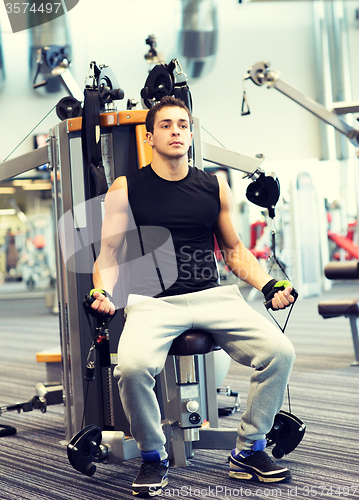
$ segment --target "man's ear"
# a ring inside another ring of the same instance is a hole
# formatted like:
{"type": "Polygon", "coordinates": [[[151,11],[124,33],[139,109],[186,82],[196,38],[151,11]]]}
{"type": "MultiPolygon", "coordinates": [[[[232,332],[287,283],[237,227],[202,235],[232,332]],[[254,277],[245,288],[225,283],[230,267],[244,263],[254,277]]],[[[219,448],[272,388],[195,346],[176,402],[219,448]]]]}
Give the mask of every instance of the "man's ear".
{"type": "Polygon", "coordinates": [[[151,147],[153,146],[152,135],[152,133],[148,132],[146,132],[146,136],[147,142],[151,147]]]}

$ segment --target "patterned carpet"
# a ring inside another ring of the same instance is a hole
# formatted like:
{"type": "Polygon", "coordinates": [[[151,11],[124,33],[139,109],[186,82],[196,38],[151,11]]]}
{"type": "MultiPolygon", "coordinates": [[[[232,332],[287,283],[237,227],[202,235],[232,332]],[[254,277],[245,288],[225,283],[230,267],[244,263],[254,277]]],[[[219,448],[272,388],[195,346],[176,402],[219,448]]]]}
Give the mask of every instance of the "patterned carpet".
{"type": "MultiPolygon", "coordinates": [[[[228,450],[196,451],[190,467],[171,469],[169,484],[161,496],[174,499],[221,498],[265,498],[328,499],[359,498],[359,453],[358,449],[359,405],[359,367],[349,366],[354,359],[349,320],[344,318],[324,320],[317,314],[317,304],[322,298],[351,297],[358,295],[356,286],[339,284],[322,297],[315,297],[299,301],[294,308],[287,334],[295,346],[297,357],[290,383],[291,407],[294,414],[306,423],[307,429],[303,440],[296,450],[281,459],[280,463],[289,467],[293,477],[288,484],[268,484],[236,481],[228,477],[228,450]]],[[[118,465],[98,464],[96,474],[91,478],[81,475],[69,465],[64,443],[63,410],[62,405],[53,405],[43,414],[38,410],[26,413],[3,411],[0,417],[0,424],[15,426],[18,434],[0,438],[0,500],[110,500],[132,498],[131,485],[140,464],[140,459],[133,459],[118,465]]],[[[35,384],[45,379],[45,366],[35,361],[36,352],[59,345],[58,318],[49,312],[41,298],[20,300],[2,295],[0,302],[0,407],[27,401],[35,395],[35,384]]],[[[220,426],[236,428],[245,405],[250,369],[232,363],[224,384],[241,393],[241,408],[238,413],[220,419],[220,426]]],[[[266,315],[259,296],[251,305],[256,309],[266,315]]],[[[288,401],[282,408],[288,411],[288,401]]]]}

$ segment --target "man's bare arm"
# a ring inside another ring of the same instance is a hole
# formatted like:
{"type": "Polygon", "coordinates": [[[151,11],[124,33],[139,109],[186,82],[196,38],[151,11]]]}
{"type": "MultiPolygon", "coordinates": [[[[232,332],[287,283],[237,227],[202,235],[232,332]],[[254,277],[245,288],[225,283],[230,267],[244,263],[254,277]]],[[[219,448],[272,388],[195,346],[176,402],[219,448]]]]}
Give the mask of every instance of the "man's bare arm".
{"type": "MultiPolygon", "coordinates": [[[[240,239],[234,225],[233,216],[233,203],[230,188],[224,179],[219,177],[221,209],[215,225],[215,234],[226,264],[235,275],[252,286],[261,291],[264,286],[273,278],[263,270],[258,261],[248,249],[244,245],[240,239]]],[[[290,294],[292,287],[288,287],[283,291],[276,293],[272,303],[274,308],[282,308],[290,304],[294,299],[290,294]]]]}
{"type": "MultiPolygon", "coordinates": [[[[102,226],[101,243],[101,251],[94,265],[93,272],[93,284],[95,288],[104,290],[110,294],[112,294],[118,278],[118,267],[119,269],[118,257],[122,247],[128,224],[128,210],[127,181],[125,177],[119,177],[114,182],[106,194],[105,203],[105,214],[102,226]]],[[[99,292],[94,292],[93,296],[96,300],[91,306],[99,312],[113,314],[115,310],[115,306],[103,295],[99,292]]]]}

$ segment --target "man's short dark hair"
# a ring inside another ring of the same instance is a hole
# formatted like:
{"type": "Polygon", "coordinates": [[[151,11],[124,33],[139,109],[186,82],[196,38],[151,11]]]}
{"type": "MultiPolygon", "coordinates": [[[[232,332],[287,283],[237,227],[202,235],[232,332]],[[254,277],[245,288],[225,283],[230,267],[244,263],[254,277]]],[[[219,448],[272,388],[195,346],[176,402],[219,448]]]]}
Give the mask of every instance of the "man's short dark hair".
{"type": "Polygon", "coordinates": [[[153,133],[154,127],[155,117],[158,111],[159,111],[165,107],[178,107],[183,109],[187,112],[189,120],[190,126],[192,125],[192,116],[190,111],[183,101],[179,99],[172,96],[164,96],[157,104],[150,108],[147,114],[145,123],[147,132],[153,133]]]}

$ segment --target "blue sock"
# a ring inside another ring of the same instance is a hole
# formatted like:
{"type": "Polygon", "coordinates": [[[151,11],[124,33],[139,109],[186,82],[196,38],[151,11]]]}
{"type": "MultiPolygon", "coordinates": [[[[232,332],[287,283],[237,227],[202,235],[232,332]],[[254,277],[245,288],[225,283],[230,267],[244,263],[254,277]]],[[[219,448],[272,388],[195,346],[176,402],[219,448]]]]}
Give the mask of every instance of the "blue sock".
{"type": "Polygon", "coordinates": [[[254,442],[249,450],[238,450],[238,448],[235,448],[235,452],[237,456],[241,451],[250,451],[250,450],[254,451],[264,451],[264,450],[266,447],[267,442],[264,438],[264,440],[258,440],[254,442]]]}
{"type": "Polygon", "coordinates": [[[267,442],[265,439],[263,440],[258,440],[253,443],[252,448],[253,451],[264,451],[265,447],[266,449],[267,442]]]}
{"type": "Polygon", "coordinates": [[[157,450],[152,450],[154,451],[141,451],[141,456],[143,461],[149,462],[154,461],[161,461],[160,454],[157,450]]]}

